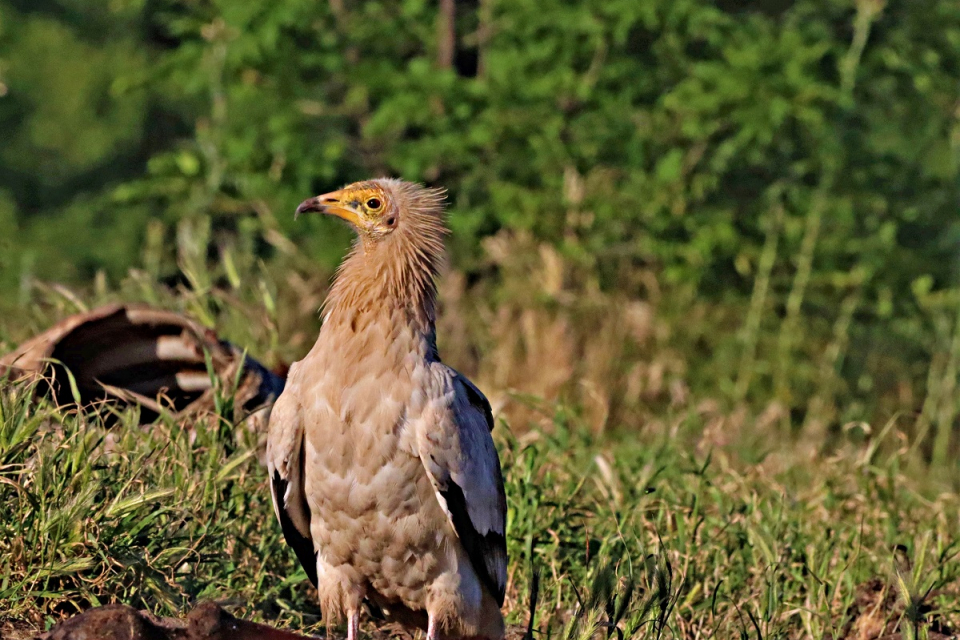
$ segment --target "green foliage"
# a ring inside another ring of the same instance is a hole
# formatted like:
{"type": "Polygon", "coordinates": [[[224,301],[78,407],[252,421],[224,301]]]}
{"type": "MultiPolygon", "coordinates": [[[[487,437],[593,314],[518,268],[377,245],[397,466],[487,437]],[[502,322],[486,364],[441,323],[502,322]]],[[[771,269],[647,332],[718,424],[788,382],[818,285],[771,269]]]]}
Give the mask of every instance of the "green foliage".
{"type": "Polygon", "coordinates": [[[813,430],[902,412],[923,412],[936,430],[952,430],[957,403],[925,405],[932,384],[939,399],[956,397],[960,334],[957,311],[960,177],[956,78],[960,63],[960,9],[955,3],[828,0],[726,2],[679,0],[485,0],[457,4],[453,21],[430,2],[171,0],[86,3],[75,0],[1,1],[0,6],[0,119],[5,143],[0,155],[0,186],[14,199],[13,223],[0,206],[0,231],[17,238],[0,259],[4,292],[35,277],[84,281],[101,270],[116,281],[133,264],[170,279],[226,252],[249,262],[274,259],[289,236],[325,269],[332,269],[348,238],[313,221],[293,226],[291,211],[306,196],[370,174],[392,174],[445,186],[451,191],[454,264],[477,281],[499,283],[479,240],[487,236],[519,234],[552,247],[584,276],[582,284],[627,299],[653,299],[673,327],[670,346],[689,360],[687,382],[696,394],[734,403],[780,403],[792,424],[813,430]]]}
{"type": "MultiPolygon", "coordinates": [[[[308,218],[293,225],[292,210],[306,196],[370,175],[391,174],[446,187],[450,191],[453,272],[444,284],[441,347],[514,413],[529,380],[570,403],[569,412],[530,411],[546,428],[513,438],[498,427],[510,500],[510,619],[525,623],[532,566],[542,571],[538,624],[571,638],[588,636],[616,619],[626,637],[837,637],[850,635],[865,582],[880,575],[897,606],[877,608],[907,635],[943,629],[958,588],[953,487],[960,440],[960,154],[960,6],[952,2],[860,0],[584,0],[479,0],[455,3],[455,17],[424,0],[274,0],[0,0],[0,351],[68,313],[110,300],[141,300],[186,311],[272,364],[298,359],[313,340],[325,280],[348,244],[348,231],[308,218]],[[593,428],[624,427],[598,440],[568,423],[594,414],[593,428]],[[53,279],[82,287],[82,296],[44,284],[53,279]],[[829,445],[835,457],[792,457],[829,445]],[[924,482],[909,479],[925,463],[924,482]]],[[[233,438],[225,422],[192,440],[184,426],[165,421],[145,433],[125,414],[107,431],[101,415],[77,415],[30,403],[26,387],[2,384],[0,402],[0,617],[36,626],[75,609],[118,599],[170,614],[203,597],[237,597],[264,607],[242,613],[310,625],[317,613],[272,516],[252,437],[233,438]]]]}
{"type": "MultiPolygon", "coordinates": [[[[37,621],[115,601],[172,612],[198,597],[211,597],[224,586],[252,600],[259,586],[265,586],[273,598],[289,593],[290,582],[278,573],[286,571],[286,553],[278,530],[262,528],[261,521],[271,513],[269,493],[249,490],[263,480],[250,443],[235,451],[245,432],[215,428],[216,419],[184,429],[172,422],[160,422],[146,433],[137,426],[136,414],[128,413],[115,420],[108,410],[83,416],[63,414],[33,404],[31,387],[21,385],[6,389],[0,399],[0,498],[5,516],[0,520],[1,545],[0,618],[37,621]],[[103,428],[105,419],[113,424],[109,431],[103,428]]],[[[301,600],[300,607],[309,612],[309,604],[301,600]]]]}
{"type": "MultiPolygon", "coordinates": [[[[955,600],[960,578],[955,527],[960,501],[936,482],[911,480],[902,473],[903,456],[879,456],[875,445],[852,447],[830,459],[813,463],[774,443],[751,447],[744,442],[703,453],[702,422],[692,413],[678,416],[670,436],[595,439],[562,412],[553,417],[552,434],[529,433],[516,440],[502,422],[497,428],[508,498],[509,583],[506,611],[510,623],[526,625],[533,569],[541,575],[533,628],[564,638],[610,637],[619,630],[623,638],[770,637],[849,637],[858,628],[948,633],[958,624],[955,600]],[[736,453],[762,459],[748,466],[736,453]]],[[[265,469],[258,464],[257,437],[215,413],[185,428],[166,419],[145,429],[131,412],[74,414],[34,403],[30,386],[6,384],[0,391],[0,625],[6,637],[34,637],[31,631],[91,606],[119,601],[161,615],[180,615],[200,600],[215,599],[235,607],[238,615],[317,630],[321,625],[312,593],[291,549],[284,543],[270,504],[265,469]]],[[[233,400],[225,390],[224,407],[233,400]]]]}

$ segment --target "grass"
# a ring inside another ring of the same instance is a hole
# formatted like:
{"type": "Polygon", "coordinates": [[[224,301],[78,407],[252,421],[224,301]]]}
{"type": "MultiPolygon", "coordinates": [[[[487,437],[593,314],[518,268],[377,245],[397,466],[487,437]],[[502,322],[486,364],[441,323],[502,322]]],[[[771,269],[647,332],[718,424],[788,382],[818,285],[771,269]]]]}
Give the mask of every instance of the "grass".
{"type": "MultiPolygon", "coordinates": [[[[919,638],[930,630],[957,628],[960,591],[960,546],[954,534],[960,521],[960,498],[903,475],[900,455],[879,456],[873,444],[819,460],[792,459],[787,451],[773,451],[752,461],[724,447],[711,448],[703,440],[703,419],[694,415],[677,416],[662,433],[594,436],[566,412],[556,412],[551,433],[534,430],[515,437],[504,423],[496,429],[507,480],[510,565],[506,611],[512,624],[527,624],[532,575],[540,573],[534,625],[546,637],[700,638],[876,637],[857,634],[861,628],[898,628],[919,638]]],[[[100,415],[68,413],[33,403],[29,386],[7,384],[0,402],[0,610],[8,631],[44,628],[64,616],[99,604],[122,602],[172,616],[205,598],[229,602],[244,616],[318,630],[319,613],[292,552],[284,545],[270,505],[265,472],[258,462],[255,435],[222,419],[218,428],[162,422],[142,429],[131,412],[107,430],[100,415]]]]}
{"type": "MultiPolygon", "coordinates": [[[[538,638],[874,638],[893,632],[910,639],[960,631],[960,497],[953,491],[960,476],[955,465],[924,462],[912,421],[901,418],[880,426],[851,425],[822,442],[811,442],[809,432],[784,427],[784,409],[731,390],[731,399],[707,397],[684,382],[697,357],[682,358],[653,303],[607,299],[588,285],[569,291],[569,275],[551,273],[549,256],[536,268],[516,267],[496,295],[468,295],[461,275],[453,273],[442,283],[441,351],[487,391],[499,416],[497,438],[507,482],[510,567],[505,610],[517,638],[530,622],[538,638]]],[[[135,413],[77,412],[36,402],[28,384],[0,382],[0,634],[21,638],[92,606],[120,601],[162,615],[179,615],[204,598],[228,603],[237,615],[300,629],[323,631],[313,594],[273,515],[256,433],[234,422],[228,390],[217,404],[224,412],[189,425],[167,418],[142,428],[135,413]]],[[[187,274],[188,285],[171,289],[136,271],[113,292],[101,283],[79,294],[59,287],[36,287],[27,302],[0,317],[0,351],[73,311],[115,300],[138,300],[188,312],[272,366],[302,356],[315,336],[326,274],[310,276],[309,260],[293,254],[237,278],[187,274]]]]}

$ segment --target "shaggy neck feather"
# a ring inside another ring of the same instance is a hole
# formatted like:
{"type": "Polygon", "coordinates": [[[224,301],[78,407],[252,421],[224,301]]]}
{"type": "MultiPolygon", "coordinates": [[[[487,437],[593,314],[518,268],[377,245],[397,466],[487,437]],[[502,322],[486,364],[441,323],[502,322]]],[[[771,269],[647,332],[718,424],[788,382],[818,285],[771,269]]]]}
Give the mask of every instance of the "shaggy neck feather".
{"type": "Polygon", "coordinates": [[[362,236],[339,269],[325,304],[325,323],[343,324],[348,323],[357,331],[369,321],[405,322],[417,335],[433,342],[437,292],[435,280],[443,260],[443,238],[446,233],[439,210],[428,207],[420,209],[412,206],[402,219],[406,224],[384,239],[362,236]]]}

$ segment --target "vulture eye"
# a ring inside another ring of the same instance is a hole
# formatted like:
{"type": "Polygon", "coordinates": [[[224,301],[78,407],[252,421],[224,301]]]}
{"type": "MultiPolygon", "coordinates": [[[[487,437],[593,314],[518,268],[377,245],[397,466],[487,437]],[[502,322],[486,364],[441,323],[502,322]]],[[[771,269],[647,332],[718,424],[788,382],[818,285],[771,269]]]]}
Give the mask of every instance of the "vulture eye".
{"type": "Polygon", "coordinates": [[[373,197],[367,200],[365,204],[367,208],[373,211],[379,210],[383,205],[382,201],[379,198],[373,197]]]}

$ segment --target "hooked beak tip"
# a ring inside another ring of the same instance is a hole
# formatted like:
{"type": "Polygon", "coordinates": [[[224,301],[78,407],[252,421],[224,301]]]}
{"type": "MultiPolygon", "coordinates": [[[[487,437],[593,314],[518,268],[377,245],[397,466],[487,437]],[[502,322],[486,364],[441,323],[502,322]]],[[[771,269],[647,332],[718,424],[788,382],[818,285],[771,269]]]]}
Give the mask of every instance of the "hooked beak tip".
{"type": "Polygon", "coordinates": [[[347,221],[356,226],[360,225],[361,221],[357,213],[351,206],[344,204],[344,194],[340,191],[336,191],[311,198],[301,203],[296,210],[295,218],[302,213],[309,212],[317,212],[338,217],[347,221]]]}
{"type": "Polygon", "coordinates": [[[310,199],[303,201],[296,209],[294,218],[297,219],[301,214],[309,212],[318,212],[323,211],[324,207],[318,198],[310,198],[310,199]]]}

